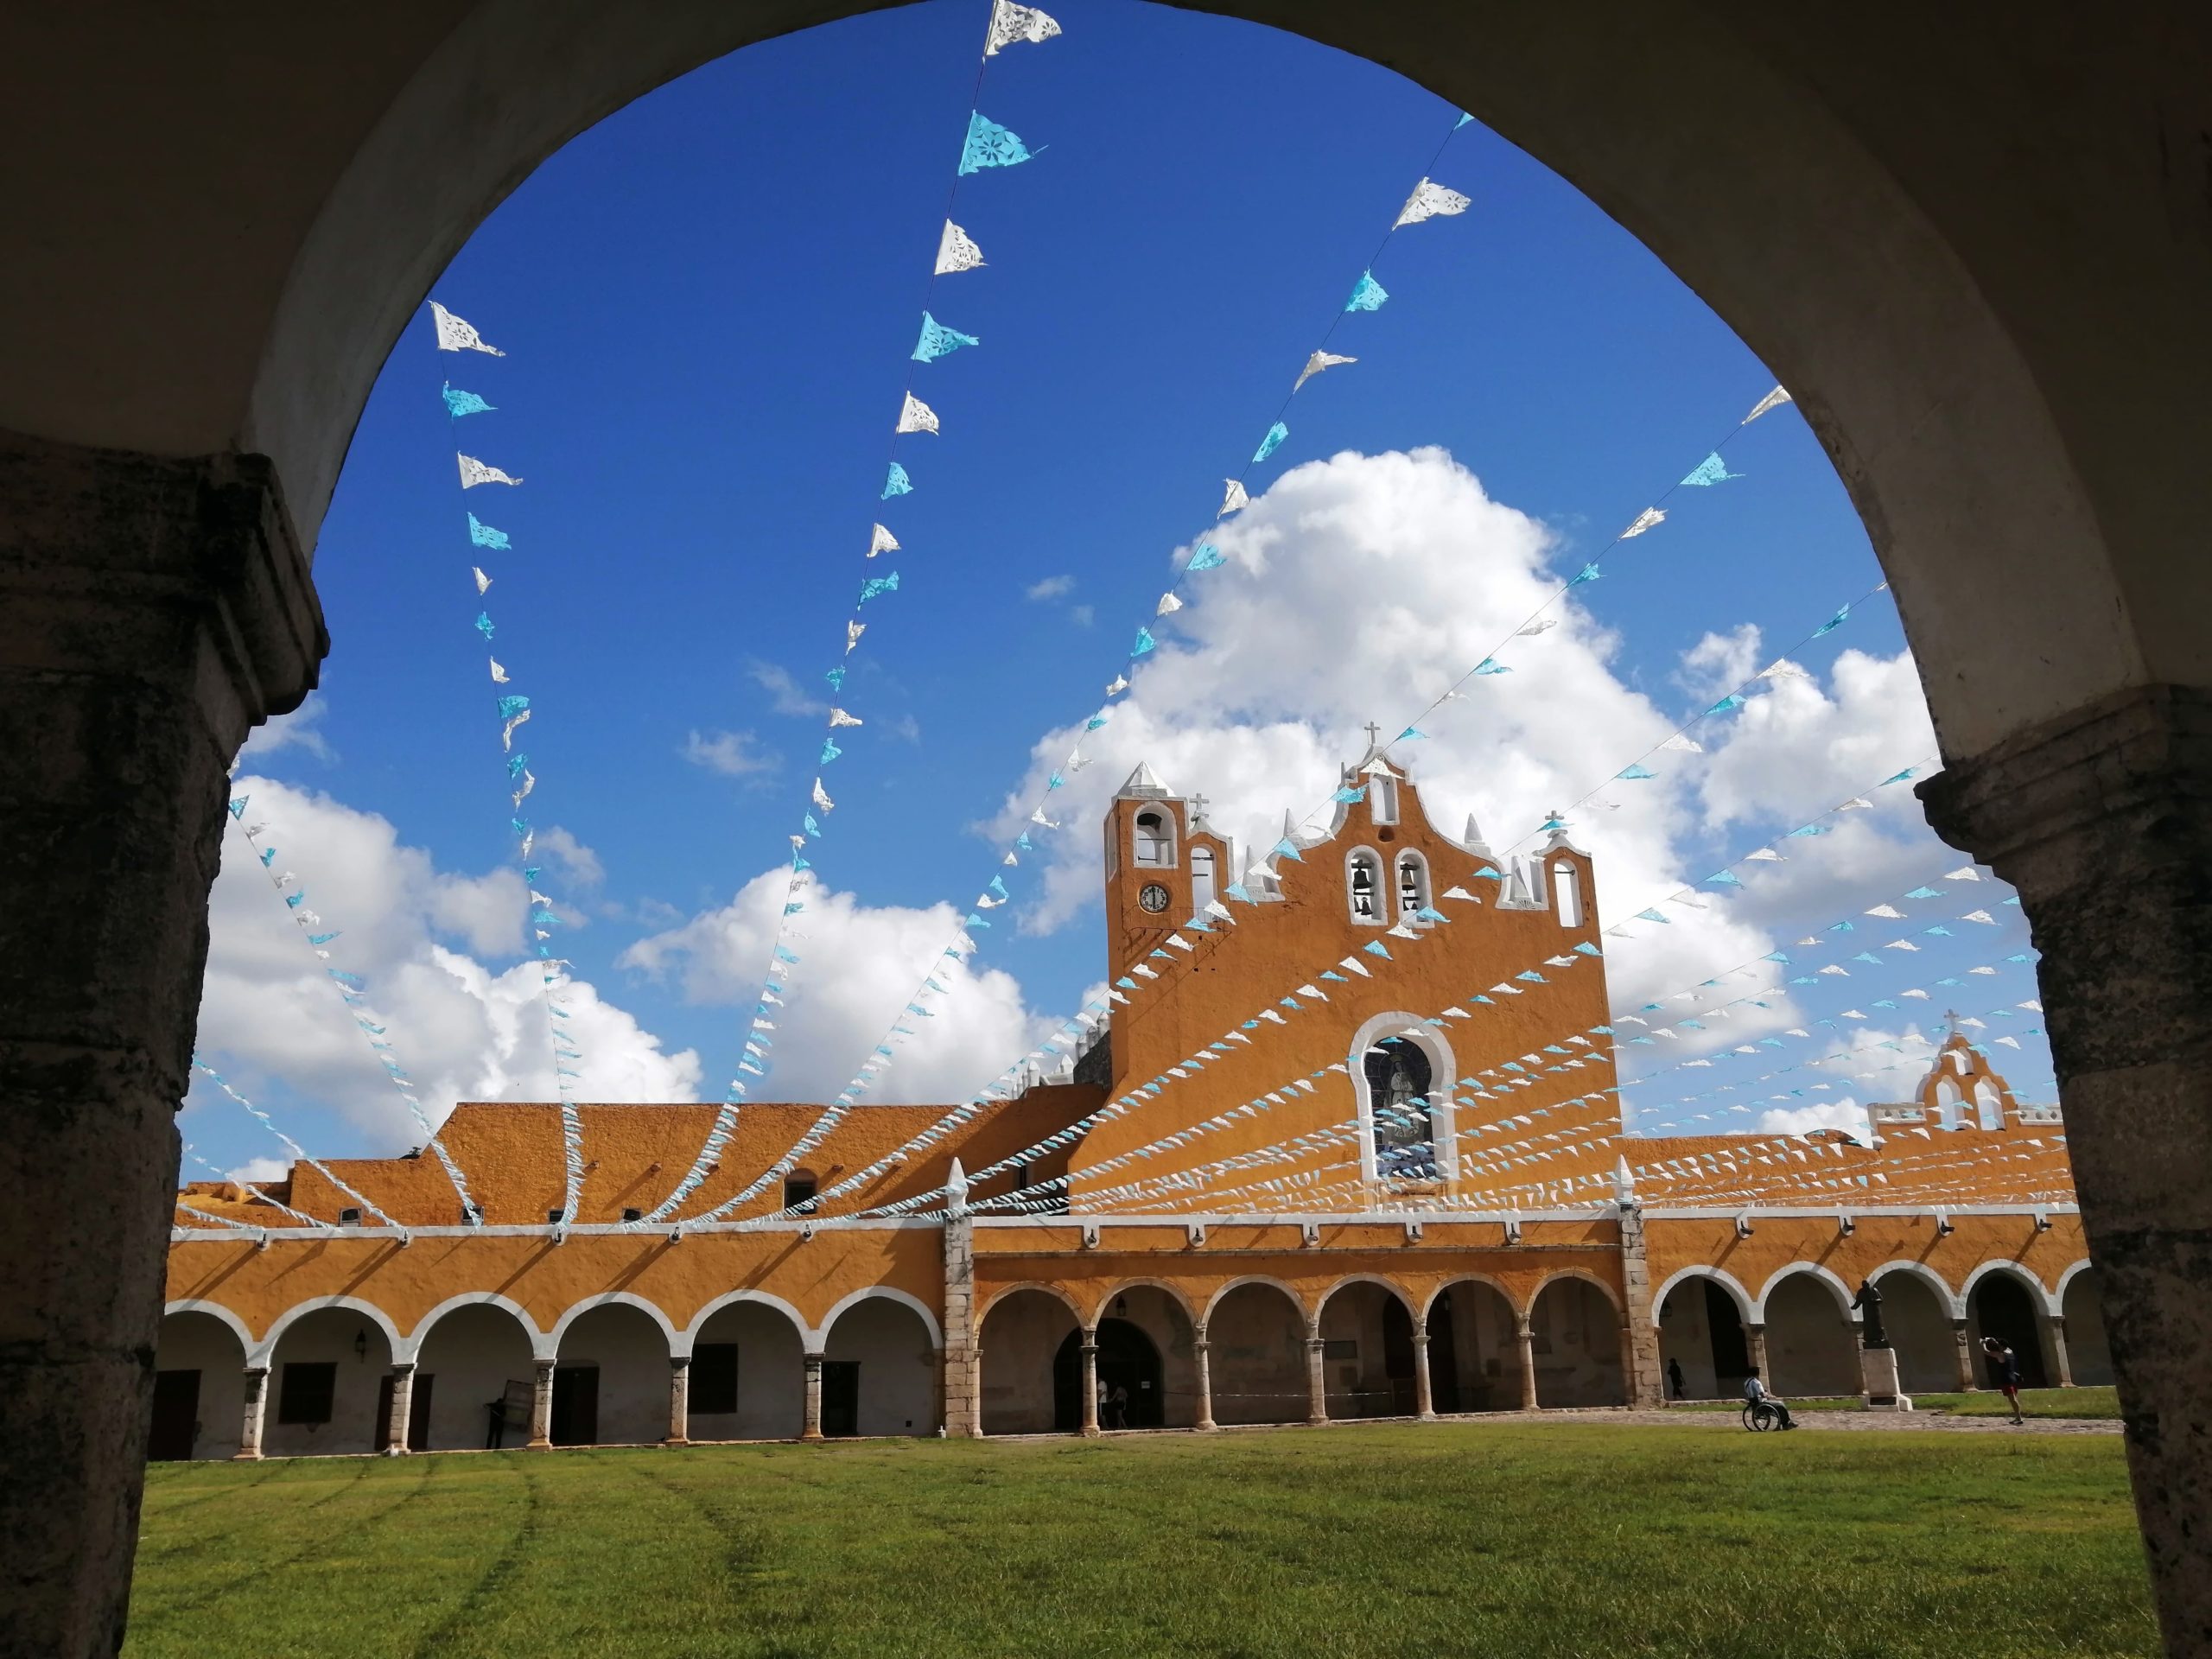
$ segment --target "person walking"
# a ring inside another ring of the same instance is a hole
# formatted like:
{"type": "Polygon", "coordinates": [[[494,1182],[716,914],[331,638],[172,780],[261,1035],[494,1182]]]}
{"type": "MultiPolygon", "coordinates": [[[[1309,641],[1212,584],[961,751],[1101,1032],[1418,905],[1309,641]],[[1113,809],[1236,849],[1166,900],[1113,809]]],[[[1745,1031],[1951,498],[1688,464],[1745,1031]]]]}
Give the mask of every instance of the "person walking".
{"type": "Polygon", "coordinates": [[[2012,1421],[2016,1427],[2024,1424],[2018,1397],[2022,1372],[2018,1356],[2010,1346],[1996,1337],[1984,1337],[1982,1344],[1984,1354],[1988,1363],[1993,1385],[2005,1395],[2012,1412],[2012,1421]]]}
{"type": "Polygon", "coordinates": [[[1786,1405],[1767,1391],[1760,1379],[1758,1367],[1751,1367],[1743,1386],[1745,1401],[1755,1406],[1764,1403],[1777,1414],[1781,1429],[1792,1430],[1796,1426],[1786,1405]]]}
{"type": "Polygon", "coordinates": [[[1684,1375],[1678,1358],[1669,1359],[1666,1370],[1672,1398],[1679,1402],[1687,1398],[1684,1375]]]}
{"type": "Polygon", "coordinates": [[[1118,1382],[1114,1385],[1109,1396],[1109,1426],[1116,1429],[1125,1430],[1128,1427],[1128,1409],[1129,1396],[1125,1386],[1118,1382]]]}

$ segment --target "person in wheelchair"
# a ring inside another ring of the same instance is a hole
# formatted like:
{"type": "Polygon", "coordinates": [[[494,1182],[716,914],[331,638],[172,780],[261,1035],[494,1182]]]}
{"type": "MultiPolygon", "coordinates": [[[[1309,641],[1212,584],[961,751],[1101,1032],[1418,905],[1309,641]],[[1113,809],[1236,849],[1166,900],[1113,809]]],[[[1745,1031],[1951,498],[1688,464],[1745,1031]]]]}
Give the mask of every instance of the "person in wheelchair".
{"type": "Polygon", "coordinates": [[[1744,1394],[1749,1409],[1754,1415],[1762,1406],[1775,1414],[1782,1429],[1788,1430],[1796,1427],[1785,1404],[1770,1394],[1761,1382],[1757,1367],[1752,1367],[1746,1377],[1744,1387],[1744,1394]]]}

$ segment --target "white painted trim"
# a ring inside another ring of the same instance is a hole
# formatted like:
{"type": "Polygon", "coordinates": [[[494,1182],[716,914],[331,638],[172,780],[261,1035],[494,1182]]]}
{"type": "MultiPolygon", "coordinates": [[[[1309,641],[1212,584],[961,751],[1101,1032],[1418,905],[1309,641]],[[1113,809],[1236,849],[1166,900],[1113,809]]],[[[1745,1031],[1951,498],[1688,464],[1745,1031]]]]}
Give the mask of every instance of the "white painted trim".
{"type": "Polygon", "coordinates": [[[1422,890],[1421,905],[1415,907],[1436,908],[1433,868],[1424,854],[1417,849],[1408,847],[1398,849],[1390,860],[1390,896],[1394,918],[1396,922],[1424,928],[1433,927],[1436,924],[1415,919],[1414,911],[1406,909],[1402,904],[1400,878],[1402,866],[1408,858],[1417,862],[1421,871],[1420,884],[1422,890]]]}
{"type": "Polygon", "coordinates": [[[1070,1314],[1078,1332],[1090,1328],[1080,1306],[1066,1294],[1052,1285],[1029,1281],[1002,1287],[987,1300],[977,1304],[974,1311],[975,1326],[980,1343],[989,1315],[1013,1297],[1026,1292],[1037,1292],[1059,1302],[1070,1314]]]}
{"type": "Polygon", "coordinates": [[[566,1309],[545,1338],[544,1347],[537,1357],[557,1359],[562,1342],[568,1330],[582,1315],[601,1307],[616,1305],[632,1306],[646,1314],[663,1332],[671,1357],[688,1357],[690,1351],[687,1333],[679,1332],[664,1312],[645,1299],[626,1291],[605,1292],[585,1299],[566,1309]]]}
{"type": "Polygon", "coordinates": [[[1471,1283],[1485,1287],[1494,1291],[1501,1299],[1516,1322],[1525,1319],[1526,1313],[1503,1282],[1486,1274],[1476,1273],[1461,1273],[1437,1287],[1430,1293],[1421,1308],[1421,1324],[1423,1330],[1437,1303],[1457,1285],[1471,1283]]]}
{"type": "Polygon", "coordinates": [[[781,1314],[789,1321],[801,1343],[803,1352],[818,1352],[814,1332],[801,1312],[794,1306],[772,1294],[751,1288],[741,1288],[722,1294],[702,1306],[681,1334],[683,1355],[692,1354],[698,1338],[710,1318],[728,1306],[747,1304],[766,1307],[781,1314]]]}
{"type": "Polygon", "coordinates": [[[208,1316],[225,1325],[239,1343],[243,1362],[254,1353],[257,1345],[249,1329],[240,1317],[226,1306],[215,1302],[194,1299],[187,1299],[166,1303],[163,1309],[163,1320],[178,1314],[194,1313],[208,1316]]]}
{"type": "Polygon", "coordinates": [[[1245,1286],[1255,1284],[1268,1286],[1287,1297],[1302,1325],[1311,1333],[1313,1318],[1304,1300],[1294,1287],[1274,1277],[1263,1274],[1246,1274],[1230,1280],[1217,1288],[1207,1302],[1205,1313],[1205,1323],[1209,1325],[1218,1307],[1229,1294],[1245,1286]]]}
{"type": "Polygon", "coordinates": [[[1719,1283],[1728,1292],[1736,1304],[1739,1318],[1747,1324],[1754,1321],[1754,1300],[1740,1281],[1723,1269],[1699,1264],[1691,1264],[1677,1270],[1656,1287],[1651,1297],[1652,1321],[1655,1328],[1659,1327],[1661,1313],[1668,1296],[1679,1284],[1692,1279],[1703,1279],[1719,1283]]]}
{"type": "Polygon", "coordinates": [[[1417,1329],[1425,1329],[1425,1310],[1406,1289],[1384,1277],[1374,1274],[1358,1273],[1340,1277],[1324,1289],[1316,1302],[1310,1325],[1313,1334],[1319,1334],[1319,1323],[1331,1300],[1340,1291],[1354,1284],[1373,1284],[1395,1297],[1415,1321],[1417,1329]]]}
{"type": "Polygon", "coordinates": [[[1426,1046],[1432,1074],[1427,1095],[1435,1164],[1440,1181],[1447,1189],[1457,1183],[1459,1172],[1456,1144],[1456,1109],[1452,1101],[1457,1084],[1457,1063],[1448,1036],[1441,1028],[1426,1025],[1422,1015],[1392,1010],[1372,1016],[1355,1032],[1346,1054],[1347,1074],[1354,1092],[1362,1179],[1370,1186],[1380,1182],[1375,1140],[1371,1095],[1365,1072],[1365,1052],[1382,1036],[1390,1035],[1426,1046]]]}
{"type": "Polygon", "coordinates": [[[394,1363],[399,1360],[404,1344],[395,1325],[384,1311],[362,1299],[341,1295],[314,1299],[291,1306],[276,1318],[258,1348],[249,1351],[248,1366],[265,1367],[270,1364],[283,1334],[293,1325],[310,1313],[333,1308],[347,1310],[365,1318],[377,1325],[385,1335],[394,1363]]]}
{"type": "Polygon", "coordinates": [[[2046,1288],[2037,1275],[2022,1263],[2008,1259],[1999,1259],[1982,1262],[1969,1274],[1960,1293],[1961,1306],[1968,1306],[1974,1288],[1981,1280],[1994,1273],[2008,1273],[2020,1279],[2038,1301],[2047,1315],[2058,1315],[2059,1310],[2050,1290],[2046,1288]]]}
{"type": "Polygon", "coordinates": [[[423,1344],[437,1321],[448,1313],[465,1306],[490,1306],[498,1307],[518,1320],[526,1335],[534,1359],[553,1358],[545,1334],[540,1332],[533,1319],[521,1305],[496,1292],[480,1291],[462,1293],[442,1300],[417,1320],[404,1341],[405,1352],[397,1357],[410,1363],[417,1359],[423,1344]]]}
{"type": "Polygon", "coordinates": [[[1620,1293],[1588,1269],[1579,1268],[1564,1268],[1548,1274],[1534,1287],[1529,1297],[1526,1316],[1531,1319],[1543,1293],[1555,1283],[1568,1280],[1578,1280],[1594,1286],[1604,1294],[1612,1308],[1618,1321],[1626,1321],[1626,1312],[1620,1293]]]}
{"type": "MultiPolygon", "coordinates": [[[[1689,1206],[1653,1205],[1644,1211],[1647,1218],[1672,1219],[1726,1219],[1740,1214],[1757,1217],[1834,1219],[1841,1214],[1859,1217],[1929,1217],[1941,1207],[1949,1216],[2023,1217],[2042,1212],[2054,1215],[2078,1213],[2078,1205],[2068,1203],[1963,1205],[1923,1202],[1916,1205],[1843,1205],[1770,1206],[1758,1205],[1689,1206]]],[[[1662,1144],[1664,1137],[1651,1137],[1639,1144],[1662,1144]]]]}
{"type": "Polygon", "coordinates": [[[1859,1322],[1859,1315],[1850,1308],[1855,1294],[1834,1271],[1816,1262],[1798,1262],[1789,1264],[1779,1269],[1768,1280],[1754,1302],[1754,1317],[1761,1325],[1766,1322],[1768,1301],[1775,1288],[1786,1279],[1795,1276],[1810,1276],[1822,1282],[1838,1299],[1838,1313],[1853,1325],[1859,1322]]]}
{"type": "Polygon", "coordinates": [[[2085,1271],[2092,1268],[2095,1264],[2086,1257],[2071,1264],[2062,1273],[2051,1294],[2053,1306],[2061,1310],[2062,1318],[2065,1294],[2074,1279],[2085,1271]]]}
{"type": "Polygon", "coordinates": [[[1348,848],[1344,855],[1344,894],[1347,918],[1353,925],[1375,928],[1379,932],[1391,926],[1389,911],[1394,899],[1390,888],[1390,867],[1373,848],[1363,845],[1348,848]],[[1375,880],[1374,893],[1376,913],[1373,918],[1360,918],[1352,910],[1352,869],[1355,861],[1363,856],[1372,860],[1375,880]]]}
{"type": "Polygon", "coordinates": [[[1137,1277],[1113,1283],[1098,1299],[1099,1319],[1108,1317],[1111,1301],[1117,1296],[1132,1288],[1149,1287],[1161,1291],[1179,1308],[1195,1332],[1200,1321],[1198,1313],[1180,1289],[1166,1280],[1143,1277],[1137,1277]]]}
{"type": "Polygon", "coordinates": [[[1877,1283],[1885,1274],[1901,1273],[1921,1281],[1936,1293],[1948,1316],[1954,1320],[1966,1317],[1964,1300],[1937,1272],[1922,1262],[1898,1258],[1876,1268],[1866,1276],[1877,1283]]]}
{"type": "Polygon", "coordinates": [[[171,1243],[215,1242],[328,1243],[335,1239],[369,1240],[498,1237],[549,1238],[557,1234],[565,1238],[603,1236],[664,1239],[679,1228],[687,1238],[752,1233],[797,1233],[805,1230],[942,1230],[943,1217],[824,1217],[696,1223],[677,1220],[645,1226],[636,1224],[592,1224],[557,1228],[543,1224],[524,1224],[327,1228],[271,1227],[265,1231],[171,1227],[171,1243]]]}
{"type": "Polygon", "coordinates": [[[809,1352],[824,1351],[829,1337],[841,1314],[866,1300],[886,1300],[905,1306],[919,1316],[929,1333],[932,1348],[941,1351],[944,1346],[941,1326],[936,1315],[926,1305],[906,1291],[886,1286],[873,1286],[853,1291],[836,1303],[824,1316],[818,1332],[808,1333],[813,1344],[809,1352]]]}
{"type": "MultiPolygon", "coordinates": [[[[1389,1211],[1246,1212],[1177,1212],[1171,1214],[1121,1215],[1107,1211],[1027,1217],[977,1215],[970,1218],[977,1228],[1074,1228],[1084,1225],[1122,1227],[1162,1226],[1180,1230],[1192,1224],[1216,1226],[1295,1226],[1309,1222],[1325,1225],[1385,1224],[1395,1227],[1414,1220],[1433,1229],[1456,1224],[1498,1224],[1511,1220],[1525,1225],[1541,1222],[1586,1223],[1594,1217],[1609,1219],[1616,1211],[1609,1198],[1582,1208],[1465,1210],[1456,1207],[1389,1211]]],[[[1681,1211],[1681,1215],[1732,1217],[1742,1211],[1738,1205],[1724,1211],[1681,1211]]],[[[1811,1212],[1832,1217],[1838,1212],[1829,1209],[1811,1212]]],[[[1909,1213],[1929,1214],[1925,1206],[1909,1213]]]]}

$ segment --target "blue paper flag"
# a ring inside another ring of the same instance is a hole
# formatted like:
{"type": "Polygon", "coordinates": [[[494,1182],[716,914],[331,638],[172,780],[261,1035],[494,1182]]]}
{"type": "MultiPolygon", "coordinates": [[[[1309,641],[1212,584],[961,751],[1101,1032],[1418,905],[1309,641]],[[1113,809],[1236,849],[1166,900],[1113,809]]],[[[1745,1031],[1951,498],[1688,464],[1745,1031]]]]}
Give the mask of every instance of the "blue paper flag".
{"type": "Polygon", "coordinates": [[[1601,572],[1596,563],[1586,563],[1570,581],[1567,585],[1571,587],[1601,579],[1601,572]]]}
{"type": "Polygon", "coordinates": [[[1707,712],[1708,715],[1731,712],[1745,706],[1745,699],[1739,694],[1731,693],[1712,706],[1707,712]]]}
{"type": "Polygon", "coordinates": [[[840,757],[842,752],[831,740],[825,739],[821,751],[820,764],[827,764],[840,757]]]}
{"type": "Polygon", "coordinates": [[[499,550],[512,550],[511,538],[505,532],[484,524],[471,512],[468,516],[471,543],[476,546],[499,550]]]}
{"type": "Polygon", "coordinates": [[[1287,426],[1279,420],[1271,426],[1253,458],[1255,463],[1265,462],[1287,437],[1287,426]]]}
{"type": "Polygon", "coordinates": [[[1348,786],[1337,790],[1332,796],[1332,801],[1337,804],[1356,804],[1363,798],[1365,791],[1359,788],[1348,786]]]}
{"type": "Polygon", "coordinates": [[[1728,472],[1725,462],[1716,450],[1688,474],[1679,481],[1682,486],[1707,486],[1739,478],[1744,475],[1728,472]]]}
{"type": "Polygon", "coordinates": [[[964,346],[974,346],[981,344],[978,338],[950,328],[936,321],[931,314],[925,310],[918,344],[912,354],[913,360],[927,363],[938,359],[964,346]]]}
{"type": "Polygon", "coordinates": [[[957,171],[960,176],[972,175],[988,168],[1010,166],[1027,162],[1033,154],[1015,134],[982,116],[979,111],[971,111],[971,120],[957,171]]]}
{"type": "Polygon", "coordinates": [[[1294,843],[1287,837],[1279,841],[1272,850],[1271,856],[1286,857],[1296,861],[1303,861],[1301,854],[1294,843]]]}
{"type": "Polygon", "coordinates": [[[478,394],[453,387],[449,383],[443,385],[442,395],[451,416],[457,418],[480,412],[494,412],[494,407],[478,394]]]}
{"type": "Polygon", "coordinates": [[[1211,542],[1201,542],[1194,550],[1185,569],[1186,573],[1202,571],[1217,567],[1225,563],[1224,557],[1211,542]]]}
{"type": "Polygon", "coordinates": [[[803,816],[803,828],[809,837],[820,838],[822,833],[819,825],[811,813],[808,813],[803,816]]]}
{"type": "Polygon", "coordinates": [[[1346,312],[1372,312],[1380,308],[1389,297],[1386,290],[1376,281],[1370,271],[1364,273],[1356,284],[1344,308],[1346,312]]]}
{"type": "Polygon", "coordinates": [[[1474,118],[1470,113],[1462,112],[1453,129],[1454,132],[1472,122],[1474,118]]]}
{"type": "Polygon", "coordinates": [[[1723,869],[1706,877],[1706,881],[1712,884],[1725,886],[1740,887],[1744,885],[1741,880],[1730,870],[1723,869]]]}
{"type": "Polygon", "coordinates": [[[1147,627],[1141,626],[1129,653],[1132,658],[1149,653],[1155,649],[1156,642],[1147,627]]]}
{"type": "Polygon", "coordinates": [[[1617,779],[1622,780],[1641,780],[1652,779],[1657,775],[1655,771],[1638,763],[1632,764],[1617,774],[1617,779]]]}
{"type": "Polygon", "coordinates": [[[1486,658],[1471,671],[1476,675],[1487,676],[1513,672],[1510,665],[1497,663],[1494,658],[1486,658]]]}
{"type": "Polygon", "coordinates": [[[1815,631],[1811,638],[1818,638],[1840,626],[1848,619],[1851,607],[1846,604],[1833,617],[1815,631]]]}
{"type": "Polygon", "coordinates": [[[493,639],[494,626],[487,613],[480,613],[474,626],[484,635],[488,643],[493,639]]]}
{"type": "Polygon", "coordinates": [[[880,499],[887,499],[910,493],[913,486],[904,467],[894,461],[889,464],[887,480],[880,499]]]}
{"type": "Polygon", "coordinates": [[[530,699],[526,696],[512,695],[499,697],[497,701],[499,717],[504,721],[531,708],[530,699]]]}
{"type": "Polygon", "coordinates": [[[886,592],[896,591],[899,586],[899,575],[894,571],[883,577],[870,578],[864,581],[856,603],[863,605],[872,599],[886,592]]]}
{"type": "Polygon", "coordinates": [[[1370,942],[1361,948],[1367,953],[1391,960],[1391,955],[1384,945],[1378,940],[1370,942]]]}

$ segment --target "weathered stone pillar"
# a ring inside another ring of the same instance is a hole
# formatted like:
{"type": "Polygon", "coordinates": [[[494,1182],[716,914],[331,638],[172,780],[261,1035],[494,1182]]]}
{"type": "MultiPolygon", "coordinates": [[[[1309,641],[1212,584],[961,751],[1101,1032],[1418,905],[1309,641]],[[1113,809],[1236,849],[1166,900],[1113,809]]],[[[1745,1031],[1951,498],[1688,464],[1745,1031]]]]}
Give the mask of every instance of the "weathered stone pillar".
{"type": "Polygon", "coordinates": [[[1627,1403],[1633,1408],[1655,1408],[1665,1404],[1665,1385],[1656,1313],[1653,1306],[1643,1209],[1626,1185],[1628,1177],[1624,1157],[1619,1179],[1627,1195],[1618,1205],[1622,1256],[1624,1316],[1621,1348],[1623,1383],[1627,1403]]]}
{"type": "Polygon", "coordinates": [[[1434,1421],[1437,1414],[1433,1408],[1432,1379],[1430,1370],[1430,1338],[1425,1329],[1415,1332],[1413,1338],[1416,1414],[1421,1421],[1434,1421]]]}
{"type": "Polygon", "coordinates": [[[1525,1318],[1516,1321],[1516,1332],[1520,1382],[1520,1409],[1533,1412],[1540,1408],[1532,1326],[1525,1318]]]}
{"type": "Polygon", "coordinates": [[[0,1207],[0,1559],[9,1565],[0,1653],[57,1656],[112,1653],[123,1642],[179,1154],[173,1116],[185,1092],[207,944],[207,894],[219,862],[229,766],[251,725],[302,702],[327,646],[311,582],[267,461],[257,457],[163,458],[87,449],[0,432],[0,1073],[8,1078],[0,1186],[11,1192],[98,1193],[100,1201],[0,1207]]]}
{"type": "Polygon", "coordinates": [[[1307,1340],[1307,1382],[1309,1399],[1309,1426],[1325,1426],[1329,1421],[1326,1406],[1325,1372],[1325,1340],[1316,1334],[1307,1340]]]}
{"type": "Polygon", "coordinates": [[[669,1428],[664,1444],[679,1446],[688,1445],[689,1376],[691,1356],[672,1356],[671,1359],[671,1382],[669,1402],[669,1428]]]}
{"type": "Polygon", "coordinates": [[[1765,1337],[1767,1330],[1764,1322],[1753,1322],[1745,1325],[1748,1360],[1764,1384],[1771,1388],[1771,1378],[1769,1370],[1765,1337]]]}
{"type": "Polygon", "coordinates": [[[409,1450],[409,1421],[411,1414],[412,1384],[416,1368],[413,1362],[395,1363],[391,1369],[392,1386],[390,1413],[383,1450],[388,1452],[404,1453],[409,1450]]]}
{"type": "Polygon", "coordinates": [[[965,1438],[980,1436],[980,1351],[974,1314],[974,1268],[972,1222],[964,1210],[948,1216],[944,1230],[944,1351],[939,1378],[944,1403],[941,1421],[948,1436],[965,1438]]]}
{"type": "Polygon", "coordinates": [[[1956,1375],[1956,1387],[1959,1391],[1977,1391],[1977,1372],[1974,1366],[1973,1347],[1969,1334],[1969,1322],[1962,1318],[1951,1320],[1955,1343],[1955,1358],[1956,1375]]]}
{"type": "Polygon", "coordinates": [[[804,1410],[801,1441],[818,1442],[825,1439],[822,1428],[823,1354],[808,1352],[804,1357],[804,1410]]]}
{"type": "Polygon", "coordinates": [[[1195,1427],[1201,1431],[1211,1431],[1217,1427],[1212,1411],[1210,1365],[1210,1342],[1201,1326],[1194,1340],[1194,1354],[1198,1399],[1195,1427]]]}
{"type": "Polygon", "coordinates": [[[556,1362],[551,1359],[537,1359],[534,1365],[534,1384],[527,1449],[549,1449],[551,1446],[550,1435],[556,1362]]]}
{"type": "Polygon", "coordinates": [[[262,1446],[269,1370],[267,1366],[247,1366],[244,1373],[244,1395],[239,1450],[235,1455],[239,1460],[260,1460],[264,1455],[262,1446]]]}
{"type": "Polygon", "coordinates": [[[1937,833],[1993,868],[2018,889],[2041,957],[2038,974],[2082,1219],[2098,1275],[2139,1514],[2165,1639],[2171,1652],[2212,1653],[2212,693],[2192,686],[2137,687],[2014,737],[1916,785],[1937,833]]]}
{"type": "Polygon", "coordinates": [[[2072,1388],[2073,1384],[2070,1360],[2066,1343],[2066,1328],[2064,1318],[2058,1316],[2050,1316],[2047,1320],[2053,1362],[2054,1380],[2057,1387],[2072,1388]]]}
{"type": "Polygon", "coordinates": [[[1080,1432],[1084,1437],[1097,1437],[1101,1433],[1098,1411],[1096,1332],[1086,1329],[1081,1332],[1081,1403],[1080,1432]]]}

